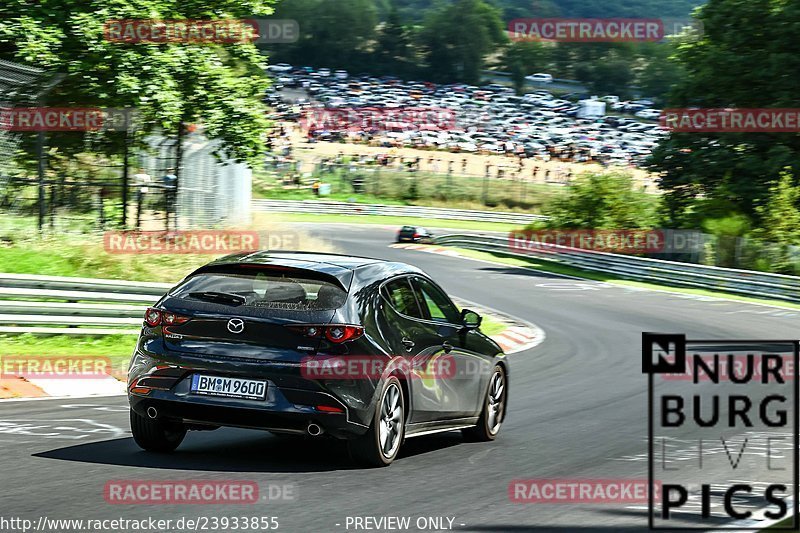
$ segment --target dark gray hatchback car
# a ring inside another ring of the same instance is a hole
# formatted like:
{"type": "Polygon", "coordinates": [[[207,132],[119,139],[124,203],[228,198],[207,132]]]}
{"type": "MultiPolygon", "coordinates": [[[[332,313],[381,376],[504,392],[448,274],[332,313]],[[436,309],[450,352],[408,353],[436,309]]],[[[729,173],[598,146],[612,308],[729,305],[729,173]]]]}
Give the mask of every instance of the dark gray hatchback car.
{"type": "Polygon", "coordinates": [[[408,264],[341,255],[294,252],[259,252],[226,256],[194,271],[146,312],[143,327],[129,368],[128,387],[132,433],[136,442],[146,450],[165,452],[176,450],[188,430],[204,430],[227,426],[262,429],[274,432],[347,439],[351,455],[361,463],[380,466],[392,463],[404,438],[456,429],[476,440],[494,440],[506,415],[509,368],[501,348],[479,330],[482,317],[466,309],[459,311],[445,292],[422,271],[408,264]]]}

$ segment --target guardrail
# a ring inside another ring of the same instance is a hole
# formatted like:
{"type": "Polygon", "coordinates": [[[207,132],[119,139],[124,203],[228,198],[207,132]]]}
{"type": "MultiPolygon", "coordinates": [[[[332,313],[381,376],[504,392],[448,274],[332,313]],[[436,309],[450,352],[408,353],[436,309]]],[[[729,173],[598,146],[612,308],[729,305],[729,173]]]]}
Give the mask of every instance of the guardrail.
{"type": "Polygon", "coordinates": [[[594,272],[610,273],[625,279],[654,282],[677,286],[716,290],[758,298],[778,299],[793,302],[800,302],[800,277],[677,262],[576,249],[557,245],[548,245],[524,249],[511,246],[509,237],[480,236],[467,234],[449,234],[436,237],[433,242],[440,245],[453,246],[519,257],[531,257],[550,261],[594,272]]]}
{"type": "Polygon", "coordinates": [[[46,334],[138,334],[146,307],[153,304],[170,288],[170,284],[102,279],[16,274],[0,274],[0,311],[0,333],[14,334],[23,333],[46,334]]]}
{"type": "MultiPolygon", "coordinates": [[[[137,334],[140,326],[146,306],[153,304],[170,288],[171,284],[14,274],[0,274],[0,333],[71,334],[137,334]]],[[[512,247],[508,236],[461,234],[448,234],[434,238],[435,244],[459,247],[513,256],[538,258],[590,271],[610,273],[625,279],[656,282],[668,285],[717,290],[754,297],[777,299],[800,303],[800,277],[724,268],[590,251],[554,245],[523,249],[512,247]]]]}
{"type": "Polygon", "coordinates": [[[537,220],[547,220],[546,216],[508,212],[478,211],[448,208],[438,208],[419,206],[408,206],[373,204],[364,204],[317,200],[306,200],[300,201],[259,199],[252,202],[253,211],[267,212],[329,214],[366,215],[376,215],[463,220],[491,222],[501,222],[525,225],[537,220]]]}

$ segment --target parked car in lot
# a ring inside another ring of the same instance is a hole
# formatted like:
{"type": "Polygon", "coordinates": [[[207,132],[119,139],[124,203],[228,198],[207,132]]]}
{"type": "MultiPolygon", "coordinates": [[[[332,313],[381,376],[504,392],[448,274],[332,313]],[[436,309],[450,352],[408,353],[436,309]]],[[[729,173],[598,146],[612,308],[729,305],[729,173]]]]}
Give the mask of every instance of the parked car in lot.
{"type": "Polygon", "coordinates": [[[536,73],[525,77],[526,80],[536,83],[552,83],[553,79],[552,75],[544,73],[536,73]]]}
{"type": "Polygon", "coordinates": [[[331,76],[331,70],[327,68],[320,68],[317,72],[320,76],[324,77],[328,77],[331,76]]]}
{"type": "Polygon", "coordinates": [[[416,226],[409,226],[407,225],[398,230],[396,241],[399,242],[416,242],[429,243],[433,242],[433,234],[425,228],[416,226]]]}
{"type": "MultiPolygon", "coordinates": [[[[275,120],[294,120],[313,108],[363,108],[397,110],[407,107],[437,108],[452,112],[456,122],[439,129],[435,124],[426,124],[424,128],[406,127],[367,131],[358,140],[372,142],[385,147],[395,142],[402,146],[465,153],[515,153],[549,158],[551,148],[558,147],[578,161],[598,160],[609,163],[628,165],[642,162],[654,143],[670,133],[652,124],[639,121],[656,119],[655,113],[643,114],[652,118],[605,116],[593,121],[578,118],[579,109],[575,103],[562,97],[555,98],[550,91],[541,89],[517,97],[511,88],[498,84],[475,86],[463,84],[436,84],[418,81],[406,81],[390,76],[373,77],[367,74],[349,75],[347,79],[339,79],[336,74],[325,76],[296,69],[291,72],[279,74],[295,81],[284,80],[287,86],[301,87],[308,93],[308,103],[302,104],[302,113],[295,113],[296,107],[275,107],[275,120]],[[629,131],[636,132],[649,142],[620,144],[619,135],[629,131]],[[529,147],[531,141],[543,145],[545,149],[529,147]],[[602,127],[594,122],[603,122],[602,127]]],[[[296,93],[286,93],[282,99],[272,86],[268,88],[264,99],[274,106],[278,101],[292,102],[297,99],[296,93]]],[[[624,112],[638,112],[653,107],[641,108],[642,103],[619,102],[610,106],[624,112]]],[[[313,132],[319,140],[346,139],[347,131],[324,131],[313,132]]],[[[606,95],[606,100],[615,101],[614,95],[606,95]]]]}
{"type": "Polygon", "coordinates": [[[347,71],[343,70],[336,70],[334,73],[334,77],[341,80],[344,80],[348,78],[348,74],[347,71]]]}
{"type": "Polygon", "coordinates": [[[341,255],[294,252],[248,252],[223,257],[194,271],[147,310],[127,376],[133,440],[145,451],[174,452],[189,430],[211,430],[223,426],[265,429],[271,432],[346,439],[352,457],[365,465],[386,466],[394,460],[405,437],[459,429],[470,439],[488,441],[496,438],[506,414],[509,368],[499,345],[480,332],[481,316],[470,310],[459,311],[444,291],[420,269],[403,263],[341,255]]]}
{"type": "Polygon", "coordinates": [[[279,63],[277,64],[268,66],[267,69],[274,72],[289,72],[293,69],[292,65],[285,63],[279,63]]]}
{"type": "Polygon", "coordinates": [[[635,113],[635,116],[643,119],[650,120],[658,120],[661,115],[661,110],[655,109],[644,109],[635,113]]]}

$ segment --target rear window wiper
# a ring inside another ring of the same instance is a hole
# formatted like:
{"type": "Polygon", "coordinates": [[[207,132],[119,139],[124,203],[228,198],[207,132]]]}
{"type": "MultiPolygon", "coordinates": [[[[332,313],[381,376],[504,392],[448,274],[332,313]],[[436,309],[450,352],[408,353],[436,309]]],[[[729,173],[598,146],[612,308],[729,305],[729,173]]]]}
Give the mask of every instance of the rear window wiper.
{"type": "Polygon", "coordinates": [[[237,306],[244,304],[246,301],[245,297],[238,295],[229,293],[210,291],[204,291],[202,292],[194,292],[188,293],[188,296],[192,298],[223,304],[237,306]]]}

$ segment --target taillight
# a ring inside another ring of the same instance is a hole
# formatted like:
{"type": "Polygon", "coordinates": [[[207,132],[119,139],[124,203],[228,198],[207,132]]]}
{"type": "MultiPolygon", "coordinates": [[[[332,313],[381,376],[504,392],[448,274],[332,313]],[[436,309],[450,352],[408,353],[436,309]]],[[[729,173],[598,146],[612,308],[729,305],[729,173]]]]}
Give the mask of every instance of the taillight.
{"type": "Polygon", "coordinates": [[[335,326],[329,326],[325,328],[325,337],[330,341],[334,343],[342,343],[351,340],[353,340],[363,335],[363,328],[359,326],[341,325],[337,325],[335,326]]]}
{"type": "Polygon", "coordinates": [[[160,310],[152,308],[147,308],[144,319],[146,324],[151,327],[157,327],[161,322],[162,316],[160,310]]]}
{"type": "Polygon", "coordinates": [[[330,342],[338,344],[357,339],[363,335],[363,327],[352,325],[344,325],[340,324],[334,325],[325,325],[307,324],[305,325],[296,325],[286,326],[290,329],[310,338],[319,338],[323,336],[330,342]]]}
{"type": "Polygon", "coordinates": [[[164,325],[179,325],[184,323],[191,319],[186,316],[176,314],[169,312],[162,312],[162,318],[164,325]]]}
{"type": "Polygon", "coordinates": [[[164,326],[178,325],[183,324],[190,320],[191,317],[181,315],[174,313],[153,308],[147,308],[144,319],[146,324],[151,327],[155,327],[163,323],[164,326]]]}
{"type": "Polygon", "coordinates": [[[414,233],[413,237],[415,238],[419,238],[421,235],[418,233],[414,233]]]}

